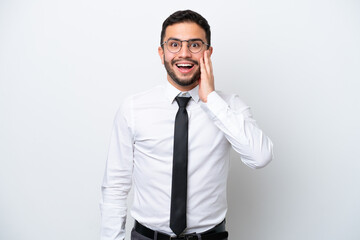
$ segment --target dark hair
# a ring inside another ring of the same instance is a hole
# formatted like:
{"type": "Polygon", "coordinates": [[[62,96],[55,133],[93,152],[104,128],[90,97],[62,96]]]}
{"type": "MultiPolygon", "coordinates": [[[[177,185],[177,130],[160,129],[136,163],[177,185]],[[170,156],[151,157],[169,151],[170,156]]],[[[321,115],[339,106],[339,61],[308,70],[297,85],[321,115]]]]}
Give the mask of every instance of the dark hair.
{"type": "Polygon", "coordinates": [[[211,39],[211,35],[210,26],[205,18],[203,17],[199,14],[191,10],[184,10],[182,11],[178,11],[172,14],[163,22],[161,34],[160,44],[162,44],[165,36],[166,30],[167,27],[174,24],[178,23],[189,22],[193,22],[197,24],[202,28],[203,28],[206,34],[206,40],[209,45],[211,44],[210,39],[211,39]]]}

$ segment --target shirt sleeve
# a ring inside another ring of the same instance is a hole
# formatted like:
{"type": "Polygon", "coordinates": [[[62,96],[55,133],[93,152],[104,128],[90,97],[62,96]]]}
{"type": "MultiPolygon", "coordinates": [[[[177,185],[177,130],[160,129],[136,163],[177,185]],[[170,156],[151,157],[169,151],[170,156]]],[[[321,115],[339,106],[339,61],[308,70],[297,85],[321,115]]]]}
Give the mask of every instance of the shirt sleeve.
{"type": "Polygon", "coordinates": [[[252,117],[249,107],[243,103],[237,95],[225,96],[223,98],[216,92],[214,91],[207,96],[207,103],[203,103],[202,107],[214,122],[217,127],[223,132],[235,151],[240,154],[241,160],[248,166],[252,168],[260,168],[265,166],[273,159],[273,146],[272,142],[257,125],[255,120],[252,117]]]}
{"type": "Polygon", "coordinates": [[[132,185],[133,159],[133,135],[131,129],[130,107],[128,103],[124,103],[122,107],[118,111],[115,118],[112,132],[104,177],[102,185],[102,197],[100,202],[101,218],[101,240],[120,240],[125,239],[125,228],[127,209],[127,197],[132,185]]]}

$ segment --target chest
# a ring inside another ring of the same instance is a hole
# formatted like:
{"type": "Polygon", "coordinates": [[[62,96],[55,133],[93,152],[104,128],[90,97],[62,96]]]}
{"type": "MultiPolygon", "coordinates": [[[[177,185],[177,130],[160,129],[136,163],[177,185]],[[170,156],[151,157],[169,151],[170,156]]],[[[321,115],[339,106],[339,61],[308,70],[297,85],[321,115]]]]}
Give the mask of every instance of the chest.
{"type": "MultiPolygon", "coordinates": [[[[175,117],[179,107],[172,105],[167,106],[157,107],[149,107],[141,109],[134,114],[135,144],[135,149],[138,149],[142,151],[153,152],[159,153],[160,152],[166,155],[172,155],[173,145],[174,131],[175,117]]],[[[225,141],[225,138],[222,132],[218,129],[214,123],[201,108],[199,105],[192,105],[187,108],[189,123],[189,137],[188,141],[189,151],[196,149],[211,148],[214,144],[214,139],[225,141]]]]}

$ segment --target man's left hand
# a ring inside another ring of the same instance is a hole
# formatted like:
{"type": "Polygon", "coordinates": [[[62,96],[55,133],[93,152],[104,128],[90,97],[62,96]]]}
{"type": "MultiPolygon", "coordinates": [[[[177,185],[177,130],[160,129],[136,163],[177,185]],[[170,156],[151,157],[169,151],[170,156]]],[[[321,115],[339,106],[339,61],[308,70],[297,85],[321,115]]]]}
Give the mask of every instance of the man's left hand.
{"type": "Polygon", "coordinates": [[[204,53],[203,57],[200,58],[200,69],[201,73],[199,81],[199,95],[200,99],[204,102],[207,102],[207,97],[211,92],[215,90],[214,84],[214,80],[212,64],[211,62],[210,55],[211,55],[210,50],[206,50],[204,53]]]}

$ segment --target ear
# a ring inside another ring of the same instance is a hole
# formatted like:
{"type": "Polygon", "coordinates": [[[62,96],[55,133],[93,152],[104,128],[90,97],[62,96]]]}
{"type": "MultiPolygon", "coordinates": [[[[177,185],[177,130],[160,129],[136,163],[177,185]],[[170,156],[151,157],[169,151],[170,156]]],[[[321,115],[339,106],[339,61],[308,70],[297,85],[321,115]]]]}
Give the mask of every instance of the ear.
{"type": "Polygon", "coordinates": [[[158,53],[160,57],[162,64],[164,64],[164,51],[162,47],[160,45],[158,48],[158,53]]]}
{"type": "Polygon", "coordinates": [[[213,51],[213,47],[211,45],[208,50],[209,50],[210,56],[212,55],[213,51]]]}

